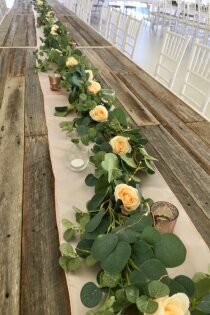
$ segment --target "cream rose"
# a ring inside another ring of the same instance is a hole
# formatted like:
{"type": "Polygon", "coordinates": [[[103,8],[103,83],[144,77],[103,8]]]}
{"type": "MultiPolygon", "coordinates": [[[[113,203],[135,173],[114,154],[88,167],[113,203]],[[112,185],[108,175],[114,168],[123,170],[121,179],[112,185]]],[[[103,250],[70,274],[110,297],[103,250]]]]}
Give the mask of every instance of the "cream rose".
{"type": "Polygon", "coordinates": [[[116,136],[109,141],[111,142],[109,142],[112,148],[114,153],[117,154],[123,154],[130,153],[131,151],[131,147],[129,143],[128,138],[121,136],[116,136]]]}
{"type": "MultiPolygon", "coordinates": [[[[190,303],[187,295],[183,293],[178,293],[171,296],[172,297],[167,296],[155,300],[157,303],[158,301],[158,307],[157,311],[152,315],[190,315],[189,308],[190,303]]],[[[145,313],[144,315],[149,315],[145,313]]]]}
{"type": "Polygon", "coordinates": [[[78,60],[76,58],[72,57],[68,57],[67,61],[66,62],[66,66],[69,67],[73,67],[77,65],[78,65],[78,60]]]}
{"type": "Polygon", "coordinates": [[[91,84],[87,87],[87,91],[91,93],[96,94],[101,90],[101,85],[97,82],[93,80],[89,80],[89,81],[91,84]]]}
{"type": "Polygon", "coordinates": [[[50,34],[55,35],[57,35],[57,31],[59,28],[59,26],[55,24],[53,25],[52,25],[51,29],[50,34]]]}
{"type": "Polygon", "coordinates": [[[88,79],[89,81],[93,80],[93,76],[94,78],[92,70],[85,70],[86,73],[89,74],[89,78],[88,79]]]}
{"type": "Polygon", "coordinates": [[[126,184],[120,184],[116,186],[114,194],[116,202],[119,198],[122,201],[123,205],[122,209],[122,213],[126,214],[126,215],[137,209],[141,202],[141,199],[139,195],[138,190],[133,187],[126,184]]]}
{"type": "Polygon", "coordinates": [[[89,113],[90,117],[95,121],[99,122],[103,122],[107,121],[108,117],[108,112],[106,108],[102,105],[97,105],[96,107],[92,109],[89,113]]]}
{"type": "Polygon", "coordinates": [[[54,12],[52,11],[48,11],[46,15],[47,18],[54,17],[54,12]]]}
{"type": "Polygon", "coordinates": [[[37,2],[37,3],[38,6],[42,6],[43,5],[43,1],[39,0],[37,2]]]}

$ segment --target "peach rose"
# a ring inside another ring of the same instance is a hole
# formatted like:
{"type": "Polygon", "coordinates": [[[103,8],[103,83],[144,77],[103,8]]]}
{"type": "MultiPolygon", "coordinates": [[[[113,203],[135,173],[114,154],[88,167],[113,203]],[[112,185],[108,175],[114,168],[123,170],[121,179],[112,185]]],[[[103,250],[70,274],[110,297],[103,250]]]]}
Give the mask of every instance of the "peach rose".
{"type": "Polygon", "coordinates": [[[72,57],[68,57],[67,61],[66,62],[66,66],[69,67],[73,67],[77,65],[78,65],[78,60],[76,58],[72,57]]]}
{"type": "Polygon", "coordinates": [[[88,80],[90,81],[93,80],[93,76],[94,78],[92,70],[85,70],[86,73],[89,74],[88,80]]]}
{"type": "Polygon", "coordinates": [[[97,105],[96,107],[92,109],[89,113],[90,117],[95,121],[99,122],[103,122],[107,121],[108,117],[108,112],[106,108],[102,105],[97,105]]]}
{"type": "Polygon", "coordinates": [[[116,136],[109,141],[111,142],[109,142],[112,148],[114,153],[117,154],[123,154],[130,153],[131,151],[131,147],[129,143],[128,138],[121,136],[116,136]]]}
{"type": "Polygon", "coordinates": [[[52,25],[51,29],[50,34],[55,35],[57,35],[57,31],[59,28],[59,26],[55,24],[53,25],[52,25]]]}
{"type": "Polygon", "coordinates": [[[122,201],[123,205],[122,209],[121,210],[123,214],[129,214],[133,211],[137,209],[141,202],[141,198],[140,197],[137,189],[133,187],[126,184],[120,184],[115,187],[114,197],[115,195],[115,197],[116,202],[119,198],[122,201]]]}
{"type": "Polygon", "coordinates": [[[89,82],[92,84],[87,87],[87,91],[91,93],[96,94],[101,90],[101,85],[97,82],[93,80],[89,80],[89,82]]]}
{"type": "MultiPolygon", "coordinates": [[[[189,308],[190,304],[189,299],[187,295],[183,293],[178,293],[171,296],[172,297],[167,296],[157,299],[154,301],[158,302],[158,307],[157,311],[152,315],[190,315],[189,308]]],[[[144,315],[149,315],[145,313],[144,315]]]]}

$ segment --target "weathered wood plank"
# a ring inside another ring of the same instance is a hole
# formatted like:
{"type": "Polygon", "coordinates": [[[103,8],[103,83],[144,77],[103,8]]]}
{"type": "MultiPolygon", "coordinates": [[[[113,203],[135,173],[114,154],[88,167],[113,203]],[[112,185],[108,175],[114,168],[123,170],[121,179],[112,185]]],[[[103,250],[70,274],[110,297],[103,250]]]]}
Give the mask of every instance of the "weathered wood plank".
{"type": "Polygon", "coordinates": [[[12,54],[10,66],[9,72],[11,76],[23,76],[25,73],[26,54],[26,49],[16,48],[18,49],[12,49],[12,54]]]}
{"type": "Polygon", "coordinates": [[[29,16],[27,16],[27,26],[26,24],[27,30],[27,45],[31,47],[31,46],[35,46],[37,45],[36,38],[35,20],[35,19],[33,15],[29,16]]]}
{"type": "Polygon", "coordinates": [[[163,126],[148,126],[141,129],[152,145],[164,161],[168,167],[171,171],[177,178],[182,184],[191,197],[195,202],[202,210],[204,212],[208,219],[210,219],[210,196],[209,192],[210,182],[210,177],[203,169],[194,159],[173,137],[163,126]]]}
{"type": "Polygon", "coordinates": [[[70,315],[70,305],[64,273],[58,265],[59,250],[58,249],[59,245],[55,211],[53,176],[51,168],[47,137],[26,137],[25,149],[24,172],[24,196],[23,219],[22,258],[21,293],[21,315],[31,314],[36,315],[70,315]]]}
{"type": "Polygon", "coordinates": [[[4,43],[6,36],[7,32],[5,31],[0,31],[0,46],[3,46],[4,44],[4,43]]]}
{"type": "Polygon", "coordinates": [[[202,210],[190,195],[183,184],[179,180],[176,175],[176,173],[172,172],[168,165],[161,156],[158,151],[154,148],[154,144],[149,144],[146,148],[147,152],[152,155],[156,157],[158,161],[155,163],[157,168],[160,172],[163,177],[186,211],[199,232],[210,249],[210,220],[208,220],[202,210]]]}
{"type": "Polygon", "coordinates": [[[0,109],[1,107],[1,106],[4,90],[5,85],[7,76],[8,74],[9,65],[12,52],[9,50],[0,49],[0,88],[0,109]]]}
{"type": "Polygon", "coordinates": [[[145,125],[158,124],[158,121],[130,91],[106,65],[97,54],[97,49],[82,49],[83,52],[87,57],[93,65],[99,69],[100,76],[106,84],[112,88],[116,93],[118,99],[121,104],[131,117],[137,126],[145,125]]]}
{"type": "Polygon", "coordinates": [[[27,46],[27,35],[28,31],[26,21],[26,17],[23,15],[16,15],[17,22],[15,35],[13,41],[13,46],[27,46]]]}
{"type": "Polygon", "coordinates": [[[204,142],[209,146],[210,146],[210,123],[209,121],[206,121],[202,122],[188,123],[187,126],[193,130],[194,130],[195,133],[201,137],[204,142]]]}
{"type": "Polygon", "coordinates": [[[35,57],[33,54],[33,50],[27,50],[26,67],[26,84],[25,107],[26,116],[25,121],[25,133],[27,136],[32,135],[47,135],[47,130],[43,102],[43,97],[38,77],[38,75],[34,73],[33,67],[35,63],[35,57]]]}
{"type": "Polygon", "coordinates": [[[24,145],[24,78],[12,78],[7,80],[2,106],[0,110],[0,198],[0,225],[1,223],[0,236],[1,251],[0,260],[0,277],[1,281],[0,300],[0,306],[1,314],[6,314],[19,315],[20,301],[20,282],[21,248],[22,207],[23,181],[23,167],[24,145]]]}
{"type": "Polygon", "coordinates": [[[3,20],[0,25],[0,31],[4,31],[8,32],[9,28],[10,28],[11,22],[13,19],[14,14],[14,10],[10,10],[3,20]]]}

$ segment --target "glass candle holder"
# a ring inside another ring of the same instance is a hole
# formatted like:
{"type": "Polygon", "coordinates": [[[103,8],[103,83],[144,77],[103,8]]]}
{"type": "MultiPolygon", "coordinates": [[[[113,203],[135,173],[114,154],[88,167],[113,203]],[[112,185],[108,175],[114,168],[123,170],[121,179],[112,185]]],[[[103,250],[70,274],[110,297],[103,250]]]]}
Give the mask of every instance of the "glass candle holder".
{"type": "Polygon", "coordinates": [[[115,91],[114,91],[110,89],[103,89],[101,90],[102,94],[101,101],[105,104],[113,105],[115,101],[115,91]]]}
{"type": "Polygon", "coordinates": [[[76,49],[77,47],[77,43],[75,42],[71,42],[71,47],[72,49],[76,49]]]}
{"type": "Polygon", "coordinates": [[[87,166],[89,161],[89,156],[88,147],[80,143],[78,144],[71,143],[69,148],[67,152],[66,153],[65,160],[66,158],[66,163],[69,169],[75,172],[79,172],[84,170],[87,166]]]}
{"type": "Polygon", "coordinates": [[[178,209],[172,204],[168,202],[162,201],[157,202],[153,203],[150,209],[154,221],[154,225],[157,230],[162,233],[172,233],[174,229],[179,213],[178,209]]]}
{"type": "Polygon", "coordinates": [[[51,74],[49,74],[50,89],[53,91],[59,91],[61,89],[60,84],[61,80],[61,76],[59,74],[53,73],[51,74]]]}

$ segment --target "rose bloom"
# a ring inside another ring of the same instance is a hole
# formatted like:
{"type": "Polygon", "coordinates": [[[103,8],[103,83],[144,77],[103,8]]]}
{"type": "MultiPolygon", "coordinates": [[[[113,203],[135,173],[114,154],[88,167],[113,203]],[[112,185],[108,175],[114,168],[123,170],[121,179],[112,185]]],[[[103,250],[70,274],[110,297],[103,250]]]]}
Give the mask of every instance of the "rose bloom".
{"type": "Polygon", "coordinates": [[[43,5],[43,1],[39,0],[37,2],[37,3],[38,6],[42,6],[43,5]]]}
{"type": "Polygon", "coordinates": [[[89,113],[90,117],[95,121],[99,122],[103,122],[107,121],[108,117],[108,112],[106,108],[102,105],[97,105],[96,107],[92,109],[89,113]]]}
{"type": "Polygon", "coordinates": [[[55,35],[57,35],[57,31],[59,28],[59,26],[55,24],[51,27],[51,31],[50,34],[55,35]]]}
{"type": "Polygon", "coordinates": [[[76,58],[72,57],[68,57],[67,61],[66,62],[66,66],[69,67],[73,67],[77,65],[78,65],[78,60],[76,58]]]}
{"type": "MultiPolygon", "coordinates": [[[[152,315],[190,315],[189,308],[190,304],[189,299],[187,295],[183,293],[178,293],[171,296],[172,297],[167,296],[157,299],[154,301],[158,302],[158,307],[157,311],[152,315]]],[[[147,314],[145,313],[145,315],[149,315],[147,314]]]]}
{"type": "Polygon", "coordinates": [[[48,11],[46,15],[46,17],[51,18],[49,17],[54,17],[54,12],[52,11],[48,11]]]}
{"type": "Polygon", "coordinates": [[[122,213],[127,215],[131,213],[133,211],[137,209],[141,202],[141,198],[140,197],[137,189],[133,187],[126,184],[118,184],[115,188],[114,196],[116,201],[119,199],[122,201],[123,205],[123,206],[121,209],[122,213]]]}
{"type": "Polygon", "coordinates": [[[91,80],[89,81],[93,80],[93,74],[92,70],[85,70],[86,73],[90,75],[89,76],[88,80],[91,80]]]}
{"type": "Polygon", "coordinates": [[[92,84],[87,87],[87,91],[91,93],[96,94],[101,90],[101,85],[97,82],[93,80],[89,80],[89,82],[92,84]]]}
{"type": "Polygon", "coordinates": [[[117,154],[123,154],[130,153],[131,151],[131,147],[129,143],[128,138],[121,136],[116,136],[109,141],[111,142],[109,142],[112,148],[114,153],[117,154]]]}

